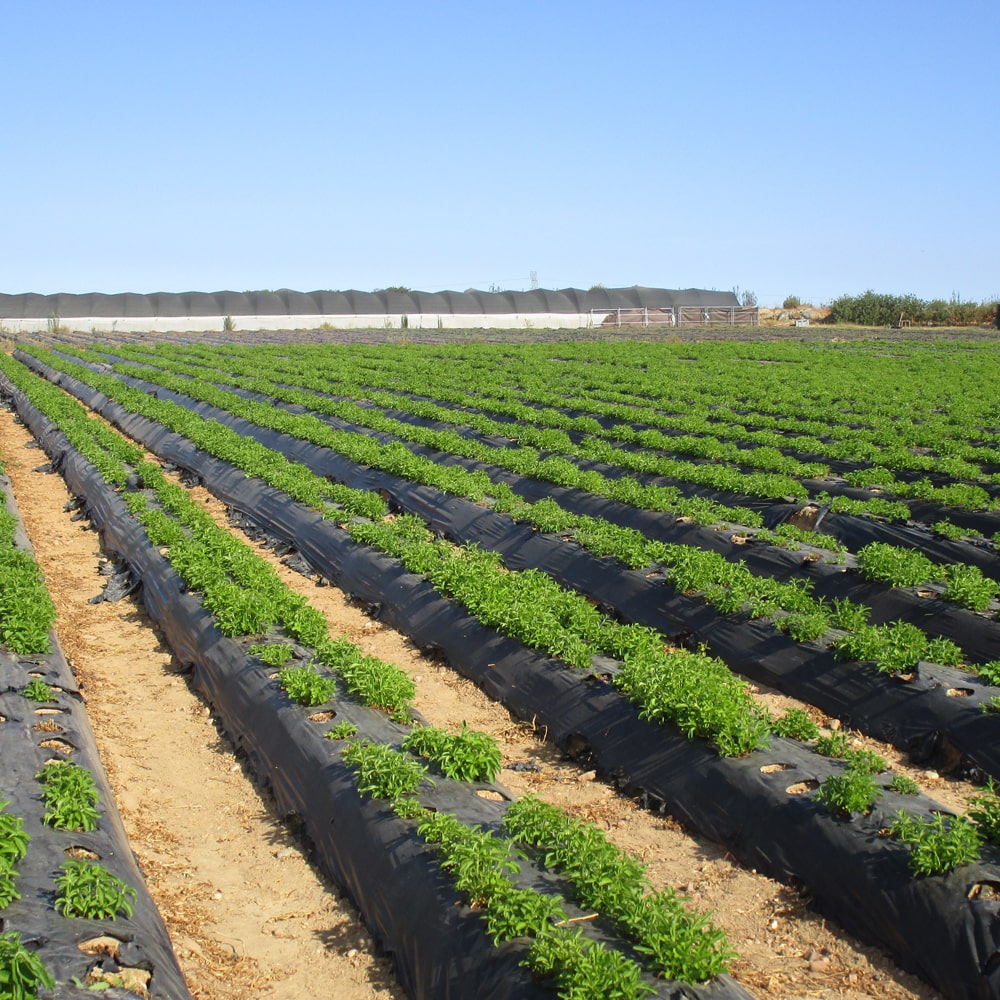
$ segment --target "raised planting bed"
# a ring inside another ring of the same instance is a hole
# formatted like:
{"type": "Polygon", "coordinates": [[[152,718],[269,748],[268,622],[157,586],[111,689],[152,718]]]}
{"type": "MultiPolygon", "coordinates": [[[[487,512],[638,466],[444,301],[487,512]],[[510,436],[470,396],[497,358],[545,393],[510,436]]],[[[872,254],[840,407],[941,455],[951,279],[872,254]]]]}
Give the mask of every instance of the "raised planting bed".
{"type": "Polygon", "coordinates": [[[98,755],[83,698],[53,631],[45,623],[46,596],[5,475],[0,474],[0,521],[10,529],[10,546],[0,540],[4,578],[0,607],[0,758],[4,764],[0,776],[0,849],[0,995],[93,996],[92,988],[114,997],[150,997],[179,1000],[190,997],[164,925],[133,856],[98,755]],[[38,586],[20,598],[8,588],[13,575],[33,571],[38,586]],[[24,993],[2,993],[20,987],[24,993]]]}
{"type": "MultiPolygon", "coordinates": [[[[342,642],[322,640],[312,649],[288,633],[233,638],[220,631],[216,618],[189,592],[160,550],[181,548],[189,566],[195,550],[178,534],[154,547],[146,533],[174,518],[184,525],[182,490],[156,487],[155,498],[148,496],[155,476],[148,466],[128,475],[142,478],[116,491],[40,412],[15,391],[22,414],[75,495],[81,496],[108,552],[126,561],[141,579],[143,600],[180,660],[191,665],[194,683],[214,706],[223,725],[285,814],[296,814],[321,866],[353,896],[385,949],[392,953],[402,985],[415,997],[500,997],[681,995],[717,1000],[746,998],[745,992],[723,974],[702,986],[656,976],[662,944],[622,938],[629,921],[610,910],[594,921],[590,898],[582,896],[571,872],[554,869],[530,848],[509,889],[491,882],[490,891],[470,888],[457,877],[461,866],[447,855],[449,830],[424,827],[430,819],[454,815],[464,830],[479,826],[499,843],[510,794],[490,781],[461,782],[433,772],[433,784],[421,779],[413,796],[378,795],[364,776],[361,747],[374,746],[396,755],[421,720],[398,721],[398,705],[390,717],[346,695],[342,681],[363,657],[342,642]],[[310,679],[309,687],[323,679],[333,683],[306,707],[296,703],[297,683],[285,671],[296,666],[310,679]],[[544,909],[543,929],[530,935],[517,919],[512,926],[501,904],[544,909]],[[305,665],[314,658],[334,665],[342,680],[305,665]],[[277,670],[268,649],[287,649],[287,665],[277,670]],[[587,928],[582,937],[573,929],[578,922],[587,928]],[[150,522],[145,531],[132,514],[150,522]],[[534,975],[521,963],[533,960],[534,975]]],[[[640,875],[639,899],[644,909],[675,905],[645,892],[640,875]]],[[[711,928],[695,914],[691,942],[708,942],[711,928]]]]}
{"type": "Polygon", "coordinates": [[[890,950],[902,965],[917,970],[950,996],[990,996],[996,991],[996,905],[982,888],[998,882],[1000,875],[990,848],[981,862],[965,864],[945,874],[916,878],[910,868],[911,851],[898,839],[884,837],[896,808],[929,819],[938,807],[929,799],[898,796],[884,787],[873,809],[852,811],[850,820],[836,818],[829,798],[791,794],[788,789],[843,776],[847,768],[818,756],[792,740],[775,740],[771,751],[758,751],[736,759],[721,757],[707,742],[686,740],[674,727],[646,722],[609,682],[591,673],[573,670],[485,627],[392,559],[352,542],[345,532],[320,515],[290,502],[287,496],[205,456],[196,469],[216,494],[251,514],[272,533],[291,539],[313,567],[363,599],[381,607],[384,619],[414,637],[417,644],[441,648],[452,663],[524,718],[534,717],[562,747],[591,755],[599,770],[616,777],[621,786],[666,809],[727,846],[747,864],[808,886],[818,906],[850,929],[890,950]]]}

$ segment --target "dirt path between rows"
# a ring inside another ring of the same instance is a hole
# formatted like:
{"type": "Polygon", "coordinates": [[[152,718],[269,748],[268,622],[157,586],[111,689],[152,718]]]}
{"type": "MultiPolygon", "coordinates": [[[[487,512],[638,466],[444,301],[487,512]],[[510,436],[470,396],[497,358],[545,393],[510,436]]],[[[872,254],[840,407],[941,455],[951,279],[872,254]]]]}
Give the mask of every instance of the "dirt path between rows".
{"type": "MultiPolygon", "coordinates": [[[[31,437],[6,411],[0,412],[0,451],[59,616],[59,638],[87,698],[90,718],[130,841],[167,924],[191,991],[198,998],[296,998],[329,994],[345,1000],[404,998],[387,959],[379,957],[353,907],[313,868],[267,798],[255,789],[229,744],[213,725],[207,706],[191,690],[140,605],[130,597],[116,603],[88,603],[102,588],[98,536],[63,510],[69,496],[60,477],[31,470],[45,462],[42,452],[25,448],[31,437]]],[[[732,973],[760,997],[934,1000],[938,995],[871,949],[865,949],[809,911],[797,893],[731,863],[718,847],[684,832],[673,820],[644,811],[562,756],[469,683],[351,604],[337,587],[321,587],[283,567],[263,549],[289,585],[302,592],[326,614],[335,633],[345,632],[366,651],[398,664],[418,681],[418,709],[433,724],[457,727],[463,720],[499,739],[506,767],[500,780],[518,795],[529,790],[602,827],[613,841],[645,860],[656,883],[673,885],[702,909],[711,909],[739,956],[732,973]],[[514,771],[513,764],[536,769],[514,771]]],[[[201,489],[194,494],[222,522],[225,509],[201,489]]]]}

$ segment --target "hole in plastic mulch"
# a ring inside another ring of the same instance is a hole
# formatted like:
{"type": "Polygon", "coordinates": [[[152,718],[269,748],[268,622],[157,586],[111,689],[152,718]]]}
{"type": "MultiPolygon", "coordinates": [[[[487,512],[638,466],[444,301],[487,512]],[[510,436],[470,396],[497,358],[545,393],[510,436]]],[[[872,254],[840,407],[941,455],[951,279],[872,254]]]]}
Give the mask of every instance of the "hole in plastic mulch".
{"type": "Polygon", "coordinates": [[[800,795],[805,794],[818,788],[820,783],[814,779],[809,779],[791,785],[786,788],[787,795],[800,795]]]}

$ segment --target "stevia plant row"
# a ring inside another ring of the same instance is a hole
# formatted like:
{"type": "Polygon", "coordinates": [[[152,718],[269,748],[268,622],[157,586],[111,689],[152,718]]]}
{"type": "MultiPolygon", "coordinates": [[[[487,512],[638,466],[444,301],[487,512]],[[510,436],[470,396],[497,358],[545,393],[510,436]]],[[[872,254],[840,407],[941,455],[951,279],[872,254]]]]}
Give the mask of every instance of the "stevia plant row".
{"type": "MultiPolygon", "coordinates": [[[[844,809],[845,800],[831,789],[828,795],[824,793],[823,800],[829,802],[830,811],[844,809]]],[[[786,748],[782,751],[786,755],[791,753],[790,749],[786,748]]],[[[847,771],[851,771],[857,766],[852,764],[848,767],[847,771]]],[[[850,800],[847,800],[847,807],[851,809],[850,800]]]]}
{"type": "MultiPolygon", "coordinates": [[[[954,641],[941,637],[927,639],[916,627],[907,626],[905,644],[899,644],[900,626],[866,624],[866,609],[847,598],[836,600],[832,606],[808,596],[809,583],[803,580],[784,583],[748,571],[742,565],[687,546],[669,546],[642,539],[637,533],[595,519],[572,516],[550,500],[531,505],[519,500],[502,484],[491,485],[481,473],[468,473],[459,468],[446,467],[388,445],[380,446],[364,436],[331,431],[308,414],[278,414],[268,405],[245,400],[195,380],[155,380],[268,427],[337,449],[359,462],[480,501],[489,489],[491,509],[509,512],[518,520],[529,520],[543,531],[572,531],[574,539],[595,551],[614,555],[635,568],[657,564],[665,566],[675,587],[684,591],[698,591],[724,615],[748,608],[751,618],[786,612],[774,622],[800,642],[819,640],[833,627],[861,635],[836,638],[833,648],[846,659],[872,660],[888,673],[915,669],[922,659],[957,666],[967,659],[954,641]]],[[[919,553],[875,542],[860,552],[857,564],[863,578],[898,587],[943,582],[942,598],[980,612],[990,607],[999,588],[975,566],[959,564],[936,567],[919,553]]],[[[109,393],[122,393],[113,383],[71,365],[68,370],[93,382],[109,393]]],[[[992,683],[996,666],[990,661],[970,662],[992,683]]]]}
{"type": "MultiPolygon", "coordinates": [[[[348,690],[359,674],[380,672],[384,680],[371,689],[353,689],[362,700],[402,718],[412,698],[412,683],[393,667],[364,655],[346,639],[330,640],[321,616],[281,587],[267,565],[229,533],[215,526],[183,489],[164,479],[158,468],[134,453],[120,455],[120,473],[111,477],[130,512],[144,524],[151,544],[163,549],[190,588],[195,589],[223,632],[236,636],[267,634],[273,639],[250,647],[263,663],[284,660],[279,651],[312,660],[315,666],[283,667],[276,679],[289,694],[312,708],[328,704],[339,685],[328,683],[327,669],[346,679],[348,690]],[[375,700],[373,690],[382,697],[391,674],[401,695],[391,702],[375,700]],[[261,616],[261,594],[279,607],[277,613],[261,616]],[[285,635],[295,645],[273,640],[275,630],[285,635]]],[[[488,922],[497,943],[525,935],[559,941],[557,961],[543,966],[527,957],[540,976],[554,979],[560,996],[636,995],[657,992],[655,984],[634,960],[578,933],[564,934],[555,927],[552,917],[562,912],[554,898],[548,902],[535,891],[517,890],[513,898],[522,913],[513,926],[504,908],[512,902],[508,894],[489,909],[488,922]],[[526,927],[525,916],[535,915],[526,927]]],[[[700,916],[689,912],[672,897],[652,897],[644,904],[654,912],[669,903],[672,915],[660,922],[666,930],[644,933],[653,956],[647,962],[655,974],[704,980],[722,973],[729,956],[722,937],[700,916]],[[701,964],[691,961],[689,942],[704,939],[701,964]],[[687,938],[677,937],[690,924],[687,938]]],[[[419,727],[404,741],[448,773],[456,759],[469,754],[470,733],[451,737],[419,727]]],[[[111,469],[99,421],[75,419],[66,421],[76,445],[111,469]]],[[[60,391],[13,371],[12,375],[36,406],[56,408],[60,391]]],[[[349,743],[346,758],[356,770],[364,757],[362,750],[377,747],[369,741],[349,743]]],[[[472,777],[494,778],[500,760],[494,755],[491,763],[472,777]]],[[[424,814],[412,804],[396,806],[409,822],[424,814]]],[[[707,995],[738,995],[740,991],[730,983],[707,995]]],[[[635,885],[640,899],[647,894],[639,871],[635,885]]],[[[331,738],[343,738],[343,733],[331,728],[331,738]]],[[[384,780],[390,769],[383,767],[378,772],[384,780]]],[[[510,863],[498,867],[499,876],[510,863]]],[[[470,790],[469,799],[481,802],[470,790]]]]}

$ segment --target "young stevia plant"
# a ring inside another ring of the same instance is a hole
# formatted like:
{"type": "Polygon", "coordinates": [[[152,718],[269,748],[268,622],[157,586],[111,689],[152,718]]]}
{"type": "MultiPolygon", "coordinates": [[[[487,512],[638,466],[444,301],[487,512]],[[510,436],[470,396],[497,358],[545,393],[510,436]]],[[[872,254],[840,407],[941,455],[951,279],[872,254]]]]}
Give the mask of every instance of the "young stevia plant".
{"type": "Polygon", "coordinates": [[[811,719],[807,712],[803,709],[792,707],[787,710],[783,716],[774,720],[772,724],[772,731],[779,736],[805,741],[816,739],[819,735],[819,728],[815,721],[811,719]]]}
{"type": "Polygon", "coordinates": [[[892,587],[916,586],[934,579],[938,576],[939,570],[929,558],[918,550],[900,548],[886,543],[872,542],[857,551],[858,571],[864,579],[882,583],[892,587]]]}
{"type": "Polygon", "coordinates": [[[1000,659],[993,660],[975,667],[976,672],[980,680],[984,683],[993,686],[1000,686],[1000,659]]]}
{"type": "Polygon", "coordinates": [[[842,755],[852,770],[871,775],[882,773],[888,766],[885,759],[873,751],[865,749],[849,749],[842,755]]]}
{"type": "Polygon", "coordinates": [[[461,731],[451,734],[432,726],[415,727],[403,743],[403,748],[428,759],[439,767],[444,776],[460,781],[487,782],[495,780],[501,769],[501,754],[497,741],[488,734],[471,730],[463,720],[461,731]]]}
{"type": "Polygon", "coordinates": [[[276,667],[281,667],[294,656],[294,649],[290,643],[258,643],[250,646],[248,652],[258,658],[265,665],[276,667]]]}
{"type": "Polygon", "coordinates": [[[977,566],[955,564],[943,567],[943,580],[947,585],[942,598],[974,611],[982,612],[987,610],[1000,591],[1000,585],[994,580],[985,576],[977,566]]]}
{"type": "Polygon", "coordinates": [[[38,955],[26,947],[21,941],[20,934],[12,931],[0,934],[0,999],[5,1000],[36,1000],[39,989],[54,989],[55,980],[38,955]]]}
{"type": "Polygon", "coordinates": [[[908,795],[915,795],[919,793],[920,788],[917,782],[906,776],[898,773],[893,775],[888,787],[891,790],[899,794],[908,795]]]}
{"type": "Polygon", "coordinates": [[[314,668],[304,666],[300,667],[285,667],[280,670],[278,676],[278,683],[292,700],[309,707],[321,705],[330,700],[336,693],[337,685],[335,679],[319,674],[314,668]]]}
{"type": "Polygon", "coordinates": [[[824,756],[836,758],[843,758],[850,748],[850,740],[847,733],[842,730],[833,730],[827,735],[822,735],[817,738],[815,747],[816,752],[824,756]]]}
{"type": "Polygon", "coordinates": [[[843,773],[829,777],[822,783],[815,797],[836,814],[842,817],[849,817],[853,813],[867,813],[882,794],[881,790],[870,773],[849,766],[843,773]]]}
{"type": "Polygon", "coordinates": [[[969,799],[969,808],[966,815],[975,822],[985,839],[994,844],[1000,844],[1000,793],[995,782],[991,778],[987,783],[983,792],[969,799]]]}
{"type": "Polygon", "coordinates": [[[890,827],[890,834],[910,847],[910,869],[913,874],[926,876],[946,873],[961,865],[976,861],[979,857],[984,835],[980,828],[967,817],[946,817],[940,813],[935,813],[932,818],[925,820],[900,810],[890,827]]]}
{"type": "Polygon", "coordinates": [[[15,867],[26,855],[30,837],[23,829],[23,819],[3,811],[9,803],[0,799],[0,911],[20,897],[15,886],[16,871],[15,867]]]}
{"type": "Polygon", "coordinates": [[[358,727],[354,724],[345,720],[332,727],[325,734],[326,738],[333,740],[347,740],[358,734],[358,727]]]}
{"type": "Polygon", "coordinates": [[[357,785],[359,792],[380,799],[396,800],[402,797],[415,795],[427,770],[407,756],[386,745],[361,740],[347,743],[341,752],[344,759],[357,773],[357,785]]]}
{"type": "Polygon", "coordinates": [[[27,699],[42,703],[54,700],[54,694],[53,690],[45,681],[40,678],[34,678],[21,690],[21,694],[27,699]]]}
{"type": "Polygon", "coordinates": [[[55,903],[56,911],[67,917],[113,920],[120,916],[131,917],[137,890],[110,872],[98,863],[78,860],[68,860],[63,864],[55,881],[58,891],[55,903]]]}
{"type": "Polygon", "coordinates": [[[55,761],[43,767],[36,775],[36,779],[43,786],[41,796],[46,808],[43,818],[44,823],[55,828],[78,831],[91,831],[96,829],[99,813],[96,807],[99,799],[98,789],[90,772],[82,766],[66,761],[55,761]]]}

